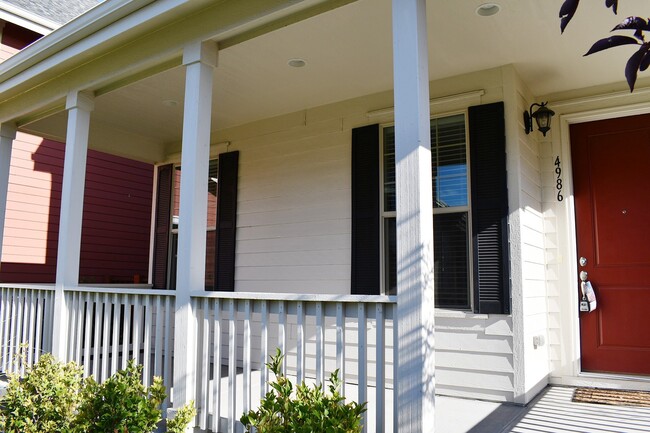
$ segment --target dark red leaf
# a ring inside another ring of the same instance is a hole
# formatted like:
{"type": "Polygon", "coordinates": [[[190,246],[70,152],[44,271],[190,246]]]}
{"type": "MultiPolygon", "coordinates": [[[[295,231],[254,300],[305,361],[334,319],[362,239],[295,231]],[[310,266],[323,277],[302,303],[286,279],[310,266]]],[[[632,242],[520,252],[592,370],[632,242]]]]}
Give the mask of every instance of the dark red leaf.
{"type": "Polygon", "coordinates": [[[620,30],[625,30],[629,29],[638,30],[650,30],[650,26],[647,20],[637,16],[630,16],[614,27],[611,31],[620,30]]]}
{"type": "Polygon", "coordinates": [[[606,0],[606,5],[609,9],[610,7],[612,8],[614,13],[616,14],[617,12],[618,0],[606,0]]]}
{"type": "Polygon", "coordinates": [[[560,9],[559,16],[561,19],[561,32],[563,33],[566,27],[573,17],[577,9],[580,0],[565,0],[560,9]]]}
{"type": "Polygon", "coordinates": [[[639,70],[643,72],[644,71],[650,66],[650,53],[646,52],[646,54],[644,55],[639,67],[639,70]]]}
{"type": "Polygon", "coordinates": [[[629,44],[633,44],[638,45],[638,41],[631,37],[618,35],[614,35],[607,38],[602,39],[593,44],[585,56],[607,49],[618,46],[629,44]]]}
{"type": "Polygon", "coordinates": [[[634,37],[640,41],[643,42],[645,41],[644,37],[643,30],[636,30],[634,34],[634,37]]]}
{"type": "Polygon", "coordinates": [[[626,65],[625,70],[625,75],[631,92],[633,91],[637,75],[639,69],[644,56],[648,53],[648,46],[643,45],[640,49],[631,56],[626,65]]]}

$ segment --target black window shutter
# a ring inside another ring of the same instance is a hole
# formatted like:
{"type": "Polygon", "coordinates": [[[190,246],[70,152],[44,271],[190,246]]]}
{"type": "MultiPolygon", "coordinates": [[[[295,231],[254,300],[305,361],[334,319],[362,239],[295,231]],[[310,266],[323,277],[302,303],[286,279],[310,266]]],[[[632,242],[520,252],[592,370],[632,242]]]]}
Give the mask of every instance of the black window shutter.
{"type": "Polygon", "coordinates": [[[352,130],[352,156],[351,187],[352,191],[351,262],[351,294],[357,294],[376,295],[380,294],[380,206],[379,200],[380,189],[379,130],[379,125],[372,125],[352,130]]]}
{"type": "Polygon", "coordinates": [[[236,232],[238,167],[239,151],[220,153],[218,160],[218,185],[215,266],[215,285],[214,290],[223,291],[235,291],[235,262],[236,232]]]}
{"type": "Polygon", "coordinates": [[[153,265],[153,279],[152,284],[154,289],[163,289],[167,288],[167,282],[169,251],[171,212],[171,207],[173,187],[173,164],[158,166],[158,179],[156,203],[154,244],[153,265]]]}
{"type": "Polygon", "coordinates": [[[508,207],[505,138],[504,105],[500,102],[491,104],[469,107],[468,114],[470,141],[473,249],[473,270],[475,303],[475,312],[483,314],[510,314],[510,291],[508,233],[507,219],[508,215],[508,207]]]}

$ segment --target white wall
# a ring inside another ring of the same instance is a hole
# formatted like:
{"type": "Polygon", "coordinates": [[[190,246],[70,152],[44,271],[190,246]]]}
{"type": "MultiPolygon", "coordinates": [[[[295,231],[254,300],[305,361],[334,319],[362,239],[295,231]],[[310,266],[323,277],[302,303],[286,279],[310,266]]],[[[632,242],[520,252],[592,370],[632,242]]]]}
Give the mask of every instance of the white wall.
{"type": "MultiPolygon", "coordinates": [[[[391,91],[261,121],[213,133],[213,143],[230,142],[212,153],[240,150],[236,264],[236,291],[269,292],[350,294],[350,203],[351,131],[355,126],[393,122],[392,113],[368,114],[392,106],[391,91]]],[[[476,315],[472,313],[451,311],[436,311],[436,390],[441,394],[500,401],[515,401],[515,358],[513,354],[513,335],[517,334],[512,318],[504,315],[476,315]]],[[[508,170],[516,172],[520,164],[532,165],[526,175],[537,179],[521,193],[515,192],[515,202],[518,207],[519,195],[532,198],[521,201],[532,209],[522,213],[522,224],[528,231],[525,237],[527,275],[525,282],[532,298],[541,296],[539,288],[543,272],[536,232],[540,223],[539,169],[533,143],[515,141],[508,144],[508,151],[517,158],[508,157],[508,170]],[[513,145],[526,147],[520,153],[513,145]]],[[[431,97],[435,99],[480,90],[484,91],[469,98],[444,99],[433,105],[431,114],[439,115],[477,104],[504,100],[504,79],[509,69],[498,68],[430,83],[431,97]]],[[[511,238],[518,250],[521,227],[518,223],[510,228],[511,238]]],[[[507,121],[519,116],[506,101],[507,121]]],[[[543,311],[530,308],[529,319],[534,321],[543,311]]],[[[512,291],[521,291],[522,282],[515,282],[512,291]]],[[[178,147],[170,146],[169,153],[178,152],[178,147]]]]}
{"type": "Polygon", "coordinates": [[[532,104],[530,93],[523,82],[519,78],[514,67],[508,66],[503,68],[504,72],[506,110],[507,116],[506,129],[508,157],[508,182],[510,201],[511,276],[513,291],[512,306],[513,328],[522,332],[516,332],[514,337],[515,375],[515,402],[524,403],[529,401],[548,384],[549,365],[548,354],[548,317],[545,266],[546,260],[545,253],[544,224],[542,202],[542,182],[541,175],[542,167],[539,151],[540,142],[544,141],[541,133],[536,130],[528,134],[524,133],[523,114],[532,104]],[[534,345],[534,338],[538,338],[543,344],[534,345]]]}
{"type": "MultiPolygon", "coordinates": [[[[315,120],[288,133],[284,132],[232,141],[234,147],[240,150],[236,272],[236,291],[244,291],[337,294],[349,293],[350,263],[350,131],[341,129],[341,121],[315,120]]],[[[293,128],[290,118],[285,126],[293,128]]]]}

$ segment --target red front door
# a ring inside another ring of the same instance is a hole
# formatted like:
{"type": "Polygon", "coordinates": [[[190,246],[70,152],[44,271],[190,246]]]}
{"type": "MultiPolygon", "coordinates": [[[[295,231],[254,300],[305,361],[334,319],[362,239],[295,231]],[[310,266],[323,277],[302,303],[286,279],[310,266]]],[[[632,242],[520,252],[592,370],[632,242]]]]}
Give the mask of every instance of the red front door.
{"type": "MultiPolygon", "coordinates": [[[[582,371],[639,374],[650,374],[650,114],[572,125],[571,132],[573,177],[575,199],[578,257],[586,258],[586,266],[577,265],[579,271],[586,271],[596,293],[598,306],[594,312],[580,312],[582,371]]],[[[577,280],[574,287],[579,290],[577,280]]]]}

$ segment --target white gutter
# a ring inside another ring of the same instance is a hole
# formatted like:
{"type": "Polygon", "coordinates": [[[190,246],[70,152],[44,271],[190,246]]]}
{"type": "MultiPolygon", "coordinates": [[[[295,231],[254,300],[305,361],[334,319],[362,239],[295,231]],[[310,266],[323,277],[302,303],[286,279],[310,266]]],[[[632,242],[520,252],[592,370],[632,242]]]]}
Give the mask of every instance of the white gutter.
{"type": "Polygon", "coordinates": [[[230,38],[237,43],[318,13],[357,0],[257,0],[253,1],[227,0],[107,0],[27,47],[0,65],[0,123],[39,112],[43,113],[61,108],[66,92],[77,87],[92,91],[160,65],[170,65],[180,54],[184,44],[192,40],[206,40],[215,36],[211,23],[218,23],[218,33],[223,38],[230,38]],[[99,63],[114,55],[117,50],[124,55],[105,68],[99,68],[99,63]],[[194,27],[185,25],[189,18],[202,22],[202,26],[194,27]],[[206,8],[208,14],[197,15],[198,11],[206,8]],[[159,37],[164,29],[172,33],[159,37]]]}
{"type": "Polygon", "coordinates": [[[0,64],[0,82],[3,82],[87,37],[92,34],[121,19],[156,0],[107,0],[85,13],[53,31],[45,37],[40,39],[4,62],[0,64]]]}
{"type": "Polygon", "coordinates": [[[60,24],[20,8],[5,1],[0,0],[0,19],[9,22],[13,23],[22,27],[43,35],[47,35],[57,28],[61,26],[60,24]]]}
{"type": "MultiPolygon", "coordinates": [[[[38,71],[32,72],[32,76],[50,68],[52,65],[45,66],[40,64],[83,40],[83,42],[57,59],[58,65],[81,54],[87,54],[95,47],[133,30],[145,32],[149,29],[155,29],[156,23],[164,21],[164,15],[184,9],[188,11],[195,10],[218,3],[213,0],[107,0],[54,31],[0,64],[0,93],[5,90],[7,81],[38,64],[38,71]]],[[[258,6],[256,2],[269,4],[268,17],[288,7],[287,4],[302,5],[302,10],[321,3],[332,3],[335,7],[357,0],[267,0],[263,1],[256,0],[249,2],[258,6]]],[[[242,0],[229,0],[222,3],[233,5],[241,4],[242,9],[247,8],[242,0]]],[[[256,18],[263,22],[263,17],[251,17],[250,23],[255,22],[256,18]]]]}

